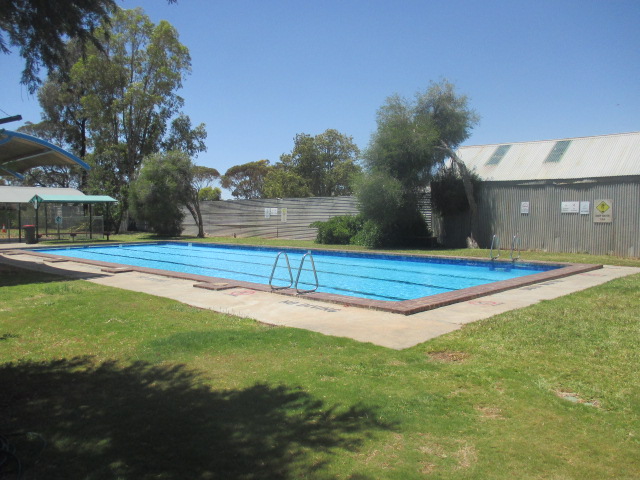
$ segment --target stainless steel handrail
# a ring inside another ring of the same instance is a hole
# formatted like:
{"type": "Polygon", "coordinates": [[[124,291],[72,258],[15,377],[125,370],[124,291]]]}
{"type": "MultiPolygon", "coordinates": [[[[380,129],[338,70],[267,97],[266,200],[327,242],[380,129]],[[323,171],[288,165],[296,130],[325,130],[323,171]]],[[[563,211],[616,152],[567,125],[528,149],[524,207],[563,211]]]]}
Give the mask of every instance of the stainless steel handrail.
{"type": "Polygon", "coordinates": [[[499,238],[498,236],[494,234],[492,240],[490,250],[490,258],[491,260],[495,260],[499,258],[500,256],[500,243],[499,238]],[[494,247],[497,243],[498,254],[494,257],[493,250],[494,252],[494,247]]]}
{"type": "Polygon", "coordinates": [[[512,261],[514,261],[520,259],[521,255],[521,249],[520,245],[521,245],[519,234],[517,232],[513,237],[512,241],[510,257],[512,261]],[[516,242],[517,244],[517,251],[518,253],[517,257],[514,257],[514,251],[516,248],[516,242]]]}
{"type": "Polygon", "coordinates": [[[277,290],[290,288],[293,284],[293,276],[290,264],[287,253],[280,251],[277,255],[272,268],[271,274],[269,280],[269,285],[272,290],[277,290]],[[275,287],[272,283],[274,275],[279,259],[283,254],[286,261],[286,266],[290,277],[290,281],[289,285],[285,286],[275,287]]]}
{"type": "Polygon", "coordinates": [[[315,265],[311,251],[309,251],[302,256],[299,268],[297,274],[295,284],[296,291],[298,294],[305,293],[310,293],[316,291],[319,286],[319,282],[315,265]],[[299,280],[304,263],[308,256],[311,263],[312,270],[315,280],[315,288],[310,289],[306,290],[300,290],[298,287],[299,280]]]}

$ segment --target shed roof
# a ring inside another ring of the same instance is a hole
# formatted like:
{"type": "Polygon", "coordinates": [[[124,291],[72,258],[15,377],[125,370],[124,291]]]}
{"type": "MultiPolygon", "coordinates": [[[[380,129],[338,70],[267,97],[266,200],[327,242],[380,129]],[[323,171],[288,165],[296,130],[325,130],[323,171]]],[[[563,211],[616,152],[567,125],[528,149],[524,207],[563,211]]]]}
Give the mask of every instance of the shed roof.
{"type": "Polygon", "coordinates": [[[29,203],[35,195],[47,195],[82,196],[80,197],[86,196],[80,191],[73,188],[60,188],[38,187],[14,186],[0,186],[0,204],[5,203],[29,203]]]}
{"type": "Polygon", "coordinates": [[[583,179],[628,176],[640,176],[640,132],[618,134],[517,143],[459,147],[457,153],[469,169],[475,171],[484,181],[513,181],[567,179],[583,179]]]}
{"type": "Polygon", "coordinates": [[[72,154],[51,143],[29,135],[0,128],[0,176],[8,174],[23,179],[22,174],[31,168],[43,166],[79,166],[86,170],[90,170],[90,166],[79,158],[72,154]]]}

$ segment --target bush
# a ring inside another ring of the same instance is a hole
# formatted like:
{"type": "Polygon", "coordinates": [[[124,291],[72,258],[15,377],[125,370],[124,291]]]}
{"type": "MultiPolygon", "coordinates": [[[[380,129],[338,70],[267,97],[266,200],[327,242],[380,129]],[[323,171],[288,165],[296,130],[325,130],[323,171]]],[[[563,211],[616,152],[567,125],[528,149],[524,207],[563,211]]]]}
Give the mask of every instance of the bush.
{"type": "Polygon", "coordinates": [[[361,229],[352,237],[351,242],[352,244],[362,246],[373,248],[378,248],[387,244],[390,243],[388,235],[385,231],[376,221],[368,220],[363,225],[361,229]]]}
{"type": "Polygon", "coordinates": [[[350,244],[352,239],[362,227],[362,220],[360,216],[345,215],[333,217],[326,222],[316,221],[310,226],[318,229],[316,243],[323,244],[332,244],[343,245],[350,244]]]}

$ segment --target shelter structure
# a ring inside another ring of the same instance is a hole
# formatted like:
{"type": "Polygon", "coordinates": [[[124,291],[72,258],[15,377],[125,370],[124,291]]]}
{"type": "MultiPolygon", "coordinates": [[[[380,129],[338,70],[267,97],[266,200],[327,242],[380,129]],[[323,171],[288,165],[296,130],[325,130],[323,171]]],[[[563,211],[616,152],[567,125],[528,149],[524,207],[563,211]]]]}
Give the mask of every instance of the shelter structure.
{"type": "MultiPolygon", "coordinates": [[[[475,172],[482,181],[476,194],[480,224],[476,239],[482,247],[489,248],[497,238],[503,249],[511,247],[514,241],[524,249],[558,252],[604,254],[634,257],[640,256],[640,132],[540,141],[460,147],[457,154],[470,170],[475,172]]],[[[468,234],[468,217],[442,219],[438,233],[440,242],[448,246],[461,246],[468,234]]]]}
{"type": "Polygon", "coordinates": [[[26,171],[32,168],[44,166],[77,166],[90,171],[90,166],[74,155],[49,142],[18,132],[1,129],[0,134],[0,176],[9,175],[18,179],[22,180],[26,171]]]}
{"type": "Polygon", "coordinates": [[[81,191],[71,188],[58,188],[7,186],[0,186],[0,221],[2,225],[2,235],[6,240],[10,240],[14,231],[13,237],[22,240],[22,226],[27,223],[34,226],[36,235],[48,235],[75,234],[82,232],[92,239],[94,234],[104,235],[104,225],[101,217],[93,217],[93,204],[104,204],[108,205],[117,201],[111,197],[103,195],[85,195],[81,191]]]}

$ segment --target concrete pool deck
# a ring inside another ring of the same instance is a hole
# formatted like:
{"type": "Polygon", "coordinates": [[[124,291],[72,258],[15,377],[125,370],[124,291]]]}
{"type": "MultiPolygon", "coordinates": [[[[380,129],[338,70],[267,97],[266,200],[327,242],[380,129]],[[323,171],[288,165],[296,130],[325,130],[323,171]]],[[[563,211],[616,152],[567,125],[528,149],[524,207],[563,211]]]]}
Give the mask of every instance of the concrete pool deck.
{"type": "Polygon", "coordinates": [[[318,301],[307,297],[292,297],[240,287],[235,287],[217,291],[194,287],[194,280],[173,278],[123,269],[119,271],[106,271],[103,267],[66,260],[42,259],[16,250],[27,246],[23,244],[0,245],[0,263],[26,269],[57,274],[76,279],[82,279],[95,283],[169,298],[196,307],[253,319],[266,324],[299,328],[333,336],[344,337],[393,349],[404,349],[456,330],[466,324],[498,314],[600,285],[614,279],[640,272],[640,268],[607,266],[600,269],[500,292],[407,316],[400,314],[318,301]]]}

